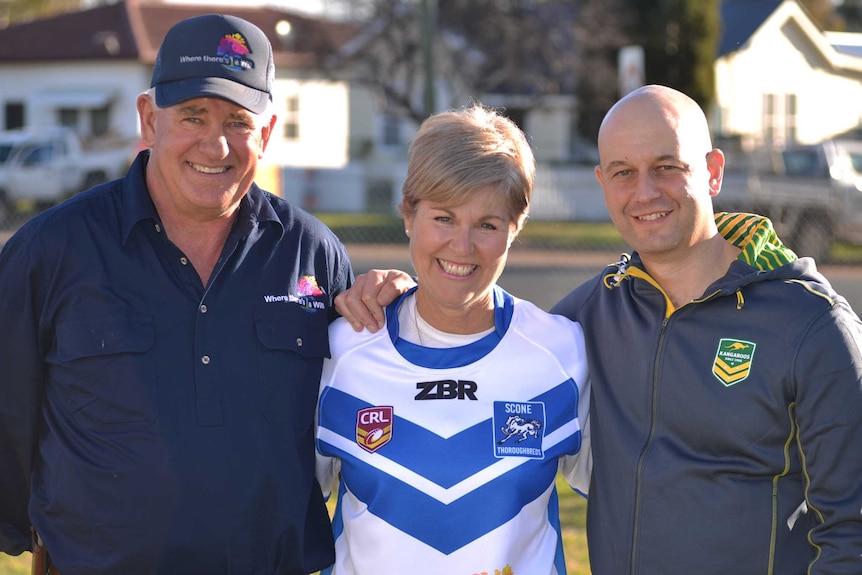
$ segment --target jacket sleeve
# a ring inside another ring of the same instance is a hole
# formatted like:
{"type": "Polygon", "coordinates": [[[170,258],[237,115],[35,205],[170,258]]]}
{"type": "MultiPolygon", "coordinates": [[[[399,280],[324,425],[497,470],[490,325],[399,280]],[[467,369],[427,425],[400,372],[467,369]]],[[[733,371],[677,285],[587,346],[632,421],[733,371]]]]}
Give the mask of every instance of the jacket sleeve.
{"type": "Polygon", "coordinates": [[[809,573],[815,575],[862,574],[862,322],[844,301],[834,305],[814,322],[802,342],[795,361],[794,372],[796,392],[795,417],[798,427],[798,445],[808,483],[806,502],[816,524],[810,531],[809,539],[820,551],[809,573]]]}
{"type": "Polygon", "coordinates": [[[3,247],[0,257],[0,322],[6,335],[0,348],[0,471],[0,551],[14,555],[30,549],[30,540],[28,512],[31,470],[37,447],[38,428],[40,419],[44,369],[39,344],[39,317],[34,300],[31,282],[34,276],[31,266],[33,246],[26,238],[14,237],[3,247]]]}

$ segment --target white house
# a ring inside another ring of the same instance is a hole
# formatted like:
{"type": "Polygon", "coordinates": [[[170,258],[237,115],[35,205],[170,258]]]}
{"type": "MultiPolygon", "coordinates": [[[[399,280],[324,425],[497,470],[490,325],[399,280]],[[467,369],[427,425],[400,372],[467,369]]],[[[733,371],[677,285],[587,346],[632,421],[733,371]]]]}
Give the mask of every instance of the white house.
{"type": "Polygon", "coordinates": [[[796,144],[815,143],[862,126],[862,60],[858,48],[860,34],[835,35],[821,31],[797,0],[778,2],[725,0],[722,4],[723,36],[715,64],[716,90],[715,107],[711,117],[713,130],[717,136],[735,140],[739,145],[738,151],[748,153],[761,149],[779,149],[796,144]]]}
{"type": "MultiPolygon", "coordinates": [[[[213,11],[212,6],[161,2],[157,0],[126,0],[116,3],[16,25],[0,30],[0,129],[33,128],[60,125],[75,127],[83,137],[109,137],[131,148],[140,145],[135,100],[149,85],[157,49],[167,29],[180,19],[213,11]]],[[[266,157],[268,164],[259,183],[275,192],[281,192],[280,175],[283,167],[328,168],[345,166],[349,160],[351,138],[373,129],[363,125],[371,110],[362,108],[362,96],[351,97],[348,83],[326,77],[318,63],[333,53],[357,31],[354,25],[322,20],[269,7],[237,3],[232,6],[221,6],[217,9],[252,21],[265,31],[273,46],[277,70],[273,96],[279,120],[266,157]]]]}
{"type": "MultiPolygon", "coordinates": [[[[83,135],[112,136],[134,147],[139,136],[134,98],[148,87],[158,45],[168,28],[179,19],[217,9],[253,21],[269,36],[276,54],[275,102],[279,121],[267,155],[268,168],[258,182],[300,204],[322,211],[391,210],[397,201],[405,169],[406,147],[416,128],[415,122],[391,116],[379,95],[351,76],[360,70],[340,70],[337,76],[323,63],[328,57],[345,55],[364,42],[373,41],[373,33],[344,22],[332,21],[253,3],[211,6],[154,0],[122,0],[116,3],[8,27],[0,32],[0,129],[61,124],[75,126],[83,135]]],[[[738,151],[750,159],[757,150],[818,141],[862,126],[862,42],[859,35],[825,33],[817,28],[797,0],[723,0],[721,7],[723,33],[716,63],[716,99],[710,117],[713,131],[728,152],[738,151]]],[[[515,114],[531,140],[540,164],[532,218],[606,219],[601,195],[589,167],[560,167],[571,156],[575,103],[571,95],[539,95],[528,98],[514,94],[480,95],[488,105],[504,106],[515,114]]],[[[438,86],[441,108],[468,103],[458,100],[458,86],[438,86]]],[[[445,78],[446,66],[457,65],[443,55],[439,61],[445,78]]]]}
{"type": "MultiPolygon", "coordinates": [[[[183,18],[216,10],[237,15],[257,24],[270,37],[276,61],[275,102],[279,121],[265,159],[268,165],[258,183],[310,208],[329,211],[390,210],[397,203],[405,168],[406,148],[418,124],[389,114],[385,102],[364,83],[351,77],[363,71],[354,64],[335,73],[323,64],[329,58],[348,55],[358,45],[374,40],[373,25],[361,31],[356,25],[289,11],[259,2],[220,3],[216,6],[172,0],[122,0],[116,3],[11,26],[0,32],[0,129],[61,125],[72,126],[84,136],[110,137],[132,148],[139,145],[135,99],[148,85],[159,43],[170,26],[183,18]]],[[[520,110],[517,96],[498,96],[487,104],[504,106],[523,115],[519,119],[532,139],[539,161],[563,161],[570,153],[572,96],[532,97],[520,110]]],[[[445,40],[440,42],[438,94],[441,109],[468,103],[472,96],[445,82],[447,66],[457,66],[447,55],[445,40]]],[[[570,209],[551,208],[548,213],[572,214],[570,209]]]]}

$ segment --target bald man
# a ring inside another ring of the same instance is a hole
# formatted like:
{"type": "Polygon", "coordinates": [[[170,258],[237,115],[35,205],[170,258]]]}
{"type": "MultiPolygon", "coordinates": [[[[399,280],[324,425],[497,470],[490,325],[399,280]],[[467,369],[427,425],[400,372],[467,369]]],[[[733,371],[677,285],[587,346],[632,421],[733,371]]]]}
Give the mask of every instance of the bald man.
{"type": "MultiPolygon", "coordinates": [[[[836,293],[809,258],[798,259],[776,236],[769,220],[753,214],[714,214],[711,199],[720,192],[725,161],[723,153],[712,147],[707,121],[700,107],[686,95],[663,86],[646,86],[624,97],[606,114],[598,138],[600,163],[595,169],[612,221],[633,251],[573,291],[551,310],[583,324],[593,387],[590,413],[593,471],[589,492],[587,530],[591,568],[594,575],[857,575],[862,573],[862,324],[845,299],[836,293]]],[[[379,307],[410,280],[391,270],[364,275],[335,305],[355,325],[378,329],[379,307]]]]}
{"type": "Polygon", "coordinates": [[[600,128],[598,143],[601,164],[594,169],[603,190],[608,211],[615,226],[629,246],[635,246],[651,275],[664,288],[675,307],[690,301],[724,273],[731,262],[738,257],[740,249],[724,239],[719,233],[714,219],[711,198],[719,193],[725,161],[722,151],[712,148],[706,118],[696,103],[680,92],[659,86],[648,86],[624,98],[611,109],[600,128]]]}
{"type": "Polygon", "coordinates": [[[594,470],[589,495],[587,528],[592,572],[598,575],[785,575],[862,573],[862,323],[843,297],[837,295],[809,258],[799,259],[779,242],[768,219],[748,214],[713,214],[712,199],[720,191],[724,165],[723,152],[712,147],[706,118],[696,103],[680,91],[649,85],[624,97],[606,114],[598,137],[600,163],[595,170],[613,223],[634,252],[573,291],[551,310],[583,323],[594,387],[591,414],[594,470]]]}

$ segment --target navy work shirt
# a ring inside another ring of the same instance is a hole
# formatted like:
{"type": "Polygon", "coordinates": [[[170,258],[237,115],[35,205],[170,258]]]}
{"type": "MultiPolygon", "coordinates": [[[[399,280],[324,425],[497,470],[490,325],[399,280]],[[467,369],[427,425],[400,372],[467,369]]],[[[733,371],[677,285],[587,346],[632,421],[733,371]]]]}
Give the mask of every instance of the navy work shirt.
{"type": "Polygon", "coordinates": [[[62,573],[108,573],[307,574],[333,562],[333,551],[328,516],[314,477],[314,413],[323,358],[329,356],[327,325],[334,316],[333,297],[351,285],[353,276],[344,246],[322,223],[305,212],[253,185],[240,206],[238,217],[207,286],[203,286],[196,270],[166,235],[145,186],[146,150],[138,157],[125,178],[100,186],[30,220],[0,252],[0,322],[4,335],[0,350],[0,551],[17,554],[29,548],[29,524],[33,522],[62,573]]]}

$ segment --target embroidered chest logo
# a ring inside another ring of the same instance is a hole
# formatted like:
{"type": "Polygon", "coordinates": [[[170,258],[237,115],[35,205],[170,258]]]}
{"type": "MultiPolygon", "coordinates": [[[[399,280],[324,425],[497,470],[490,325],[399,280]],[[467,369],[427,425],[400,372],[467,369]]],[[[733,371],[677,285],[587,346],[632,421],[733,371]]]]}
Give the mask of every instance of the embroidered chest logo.
{"type": "Polygon", "coordinates": [[[542,447],[545,424],[545,415],[544,404],[539,402],[494,402],[494,415],[493,419],[494,433],[494,451],[496,457],[509,457],[513,456],[540,459],[544,456],[542,447]]]}
{"type": "Polygon", "coordinates": [[[713,375],[727,387],[734,385],[746,379],[750,375],[756,344],[752,342],[727,338],[722,338],[719,342],[712,369],[713,375]]]}
{"type": "Polygon", "coordinates": [[[326,306],[325,302],[318,300],[319,297],[325,295],[324,291],[319,285],[314,276],[306,275],[301,278],[297,284],[296,290],[296,295],[292,294],[276,295],[263,295],[264,301],[268,303],[287,303],[296,304],[302,307],[306,312],[313,313],[319,310],[325,310],[326,306]]]}
{"type": "Polygon", "coordinates": [[[356,442],[363,449],[371,453],[376,451],[388,443],[392,439],[393,421],[393,406],[376,406],[362,409],[357,412],[356,435],[356,442]]]}

